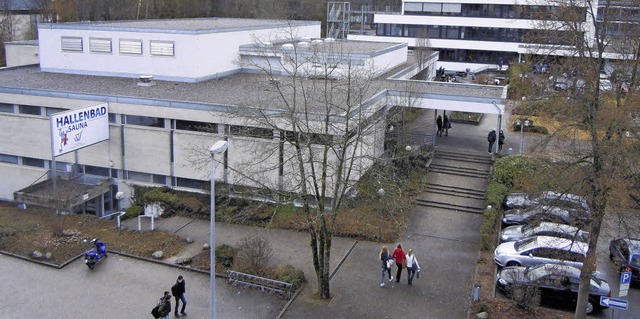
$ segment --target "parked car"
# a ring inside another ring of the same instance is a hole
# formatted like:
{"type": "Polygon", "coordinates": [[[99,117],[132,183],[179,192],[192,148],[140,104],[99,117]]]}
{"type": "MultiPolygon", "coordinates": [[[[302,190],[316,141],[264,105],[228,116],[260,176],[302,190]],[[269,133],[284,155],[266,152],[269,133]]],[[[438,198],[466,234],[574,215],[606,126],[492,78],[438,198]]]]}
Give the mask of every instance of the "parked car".
{"type": "Polygon", "coordinates": [[[609,247],[609,257],[611,261],[618,265],[621,269],[630,268],[632,275],[632,281],[636,282],[640,282],[640,239],[628,238],[616,238],[611,241],[609,247]]]}
{"type": "Polygon", "coordinates": [[[512,193],[506,196],[505,199],[504,206],[509,209],[524,208],[541,205],[557,206],[577,209],[581,209],[590,213],[590,209],[586,197],[573,194],[550,191],[542,191],[544,192],[530,193],[512,193]]]}
{"type": "Polygon", "coordinates": [[[504,226],[513,225],[520,225],[542,221],[554,222],[559,223],[576,226],[584,226],[589,224],[590,218],[590,214],[586,212],[576,209],[554,206],[541,205],[522,209],[513,209],[505,211],[503,217],[502,222],[504,226]]]}
{"type": "Polygon", "coordinates": [[[581,268],[586,256],[589,246],[585,243],[563,238],[547,236],[531,236],[512,242],[506,242],[499,245],[494,252],[494,260],[498,266],[502,267],[507,266],[531,266],[548,263],[553,264],[563,264],[581,268]]]}
{"type": "Polygon", "coordinates": [[[587,242],[589,237],[589,232],[584,231],[577,227],[560,223],[546,222],[541,222],[537,223],[531,223],[523,225],[517,225],[509,226],[502,230],[500,238],[501,242],[514,241],[527,237],[541,235],[564,238],[583,242],[587,242]]]}
{"type": "MultiPolygon", "coordinates": [[[[540,288],[542,300],[546,302],[551,301],[576,306],[578,290],[580,279],[580,269],[571,266],[551,264],[542,264],[529,267],[507,267],[500,270],[497,276],[497,288],[508,295],[513,287],[518,286],[533,286],[540,288]]],[[[591,277],[588,302],[586,311],[588,315],[594,312],[608,307],[600,306],[599,300],[601,296],[611,296],[611,290],[608,282],[601,278],[599,272],[594,272],[591,277]]]]}

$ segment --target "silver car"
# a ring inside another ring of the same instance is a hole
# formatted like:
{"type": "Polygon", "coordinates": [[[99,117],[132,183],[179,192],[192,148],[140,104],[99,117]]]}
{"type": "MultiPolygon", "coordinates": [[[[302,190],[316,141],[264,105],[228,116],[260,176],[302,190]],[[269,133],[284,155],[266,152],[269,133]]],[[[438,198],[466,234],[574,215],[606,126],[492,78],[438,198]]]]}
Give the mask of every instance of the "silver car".
{"type": "Polygon", "coordinates": [[[563,264],[581,268],[586,256],[589,246],[585,243],[563,238],[547,236],[534,236],[525,238],[512,242],[506,242],[499,245],[494,252],[494,260],[498,266],[502,267],[507,266],[531,266],[548,263],[551,264],[563,264]]]}
{"type": "Polygon", "coordinates": [[[527,237],[534,236],[542,236],[540,235],[565,238],[587,243],[589,236],[589,232],[584,231],[574,226],[550,222],[541,222],[539,223],[534,223],[530,224],[509,226],[502,230],[500,238],[501,242],[514,241],[527,237]]]}
{"type": "Polygon", "coordinates": [[[586,197],[573,194],[550,191],[542,191],[544,192],[532,193],[513,193],[506,195],[504,204],[506,208],[510,209],[519,208],[525,208],[534,206],[543,205],[566,207],[577,209],[589,213],[590,209],[586,197]]]}

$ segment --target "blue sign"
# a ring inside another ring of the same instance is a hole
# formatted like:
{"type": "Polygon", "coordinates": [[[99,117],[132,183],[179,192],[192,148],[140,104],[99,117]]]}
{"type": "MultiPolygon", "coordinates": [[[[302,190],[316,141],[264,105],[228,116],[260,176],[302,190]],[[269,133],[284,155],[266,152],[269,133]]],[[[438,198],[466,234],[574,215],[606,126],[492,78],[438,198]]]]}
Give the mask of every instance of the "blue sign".
{"type": "Polygon", "coordinates": [[[609,297],[601,296],[600,299],[600,305],[608,307],[626,310],[628,309],[628,302],[627,300],[611,298],[609,297]]]}
{"type": "Polygon", "coordinates": [[[629,284],[631,281],[632,273],[628,271],[623,271],[624,272],[621,272],[620,282],[621,286],[623,284],[629,284]]]}

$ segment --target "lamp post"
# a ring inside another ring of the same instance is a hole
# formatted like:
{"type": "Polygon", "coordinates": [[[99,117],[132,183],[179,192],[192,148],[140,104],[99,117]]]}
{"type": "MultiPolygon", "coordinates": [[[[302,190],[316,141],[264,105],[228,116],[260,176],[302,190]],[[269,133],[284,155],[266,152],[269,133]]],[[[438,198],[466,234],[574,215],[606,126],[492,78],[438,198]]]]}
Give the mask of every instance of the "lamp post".
{"type": "Polygon", "coordinates": [[[522,155],[523,155],[524,151],[524,127],[530,125],[530,121],[525,119],[524,124],[519,118],[516,122],[516,126],[517,124],[520,128],[520,141],[519,154],[522,155]]]}
{"type": "Polygon", "coordinates": [[[220,140],[216,142],[209,150],[211,157],[211,171],[210,210],[210,219],[211,217],[210,226],[210,288],[211,292],[210,309],[210,318],[215,319],[215,309],[216,311],[215,302],[215,162],[214,160],[215,154],[220,154],[225,152],[228,146],[227,141],[220,140]]]}

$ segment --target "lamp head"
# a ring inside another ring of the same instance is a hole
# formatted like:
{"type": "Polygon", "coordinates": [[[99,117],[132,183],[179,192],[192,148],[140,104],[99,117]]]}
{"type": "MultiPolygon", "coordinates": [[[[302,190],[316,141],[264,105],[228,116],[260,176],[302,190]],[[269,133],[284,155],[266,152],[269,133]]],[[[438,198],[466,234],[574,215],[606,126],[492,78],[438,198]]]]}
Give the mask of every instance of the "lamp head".
{"type": "Polygon", "coordinates": [[[219,140],[221,141],[217,141],[209,150],[209,151],[211,154],[212,155],[222,153],[226,151],[228,146],[228,142],[223,140],[219,140]]]}

